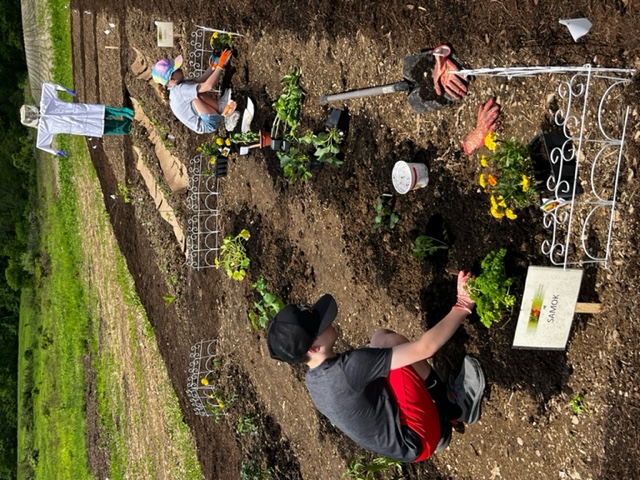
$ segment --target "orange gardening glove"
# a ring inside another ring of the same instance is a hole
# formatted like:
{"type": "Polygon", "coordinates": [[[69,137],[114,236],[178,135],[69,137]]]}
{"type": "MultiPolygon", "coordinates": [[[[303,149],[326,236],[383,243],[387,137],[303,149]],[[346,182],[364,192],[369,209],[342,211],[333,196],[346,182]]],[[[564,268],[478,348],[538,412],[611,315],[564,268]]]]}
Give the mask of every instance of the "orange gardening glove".
{"type": "Polygon", "coordinates": [[[435,63],[433,78],[435,91],[439,95],[443,95],[443,91],[450,96],[456,99],[461,99],[467,92],[467,87],[463,78],[454,73],[460,70],[449,57],[451,50],[447,45],[440,45],[433,50],[433,54],[435,58],[435,63]]]}
{"type": "Polygon", "coordinates": [[[210,56],[209,63],[212,68],[218,67],[223,68],[229,60],[231,56],[231,50],[227,49],[222,51],[219,57],[210,56]]]}
{"type": "Polygon", "coordinates": [[[484,139],[489,132],[494,132],[497,128],[497,123],[500,107],[491,97],[483,104],[479,106],[476,127],[466,138],[462,143],[463,148],[466,155],[469,155],[484,145],[484,139]]]}
{"type": "Polygon", "coordinates": [[[458,273],[457,286],[457,301],[453,308],[458,309],[464,310],[470,314],[475,306],[475,302],[470,298],[468,290],[468,284],[469,280],[473,277],[471,273],[465,271],[461,271],[458,273]]]}

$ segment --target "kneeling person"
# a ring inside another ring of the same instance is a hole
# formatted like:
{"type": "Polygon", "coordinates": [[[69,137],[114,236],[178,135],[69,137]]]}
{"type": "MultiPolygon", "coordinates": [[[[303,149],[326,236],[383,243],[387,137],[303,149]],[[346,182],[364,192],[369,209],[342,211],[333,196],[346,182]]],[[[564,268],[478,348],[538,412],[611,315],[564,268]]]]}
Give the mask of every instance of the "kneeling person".
{"type": "Polygon", "coordinates": [[[454,333],[475,305],[470,299],[465,288],[470,275],[460,271],[458,278],[458,301],[446,317],[414,342],[390,330],[378,330],[373,334],[369,348],[361,348],[338,354],[333,350],[338,334],[332,323],[337,314],[337,303],[328,293],[311,307],[288,305],[277,314],[267,330],[267,343],[272,358],[292,364],[305,363],[309,366],[306,376],[306,385],[316,408],[344,433],[361,446],[376,453],[404,462],[418,462],[445,448],[450,441],[452,422],[473,423],[478,420],[484,387],[484,376],[477,360],[467,355],[462,369],[449,390],[427,362],[454,333]]]}

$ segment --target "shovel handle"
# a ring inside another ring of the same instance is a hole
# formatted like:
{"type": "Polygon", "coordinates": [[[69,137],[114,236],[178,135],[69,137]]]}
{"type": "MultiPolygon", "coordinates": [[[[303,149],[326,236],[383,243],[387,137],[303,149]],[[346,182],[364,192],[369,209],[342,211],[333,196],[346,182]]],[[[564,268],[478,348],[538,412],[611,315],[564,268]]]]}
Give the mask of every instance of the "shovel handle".
{"type": "Polygon", "coordinates": [[[330,95],[324,95],[319,97],[319,102],[321,105],[325,105],[330,102],[378,95],[410,90],[411,84],[405,80],[400,82],[374,87],[356,90],[330,95]]]}

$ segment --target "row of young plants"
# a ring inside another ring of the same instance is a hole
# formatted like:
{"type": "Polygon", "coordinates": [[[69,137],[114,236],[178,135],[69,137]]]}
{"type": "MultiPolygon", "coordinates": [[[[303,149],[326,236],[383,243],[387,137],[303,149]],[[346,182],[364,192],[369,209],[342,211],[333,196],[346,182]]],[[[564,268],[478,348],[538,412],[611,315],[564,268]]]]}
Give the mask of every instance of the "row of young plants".
{"type": "MultiPolygon", "coordinates": [[[[509,290],[514,280],[506,275],[504,259],[508,251],[504,248],[488,253],[481,263],[481,272],[468,283],[470,298],[476,302],[476,311],[482,323],[487,327],[499,322],[507,314],[512,313],[516,298],[509,290]]],[[[233,280],[243,281],[251,262],[244,243],[250,239],[250,232],[244,228],[238,235],[225,237],[218,256],[215,261],[215,268],[224,268],[226,275],[233,280]]],[[[253,328],[257,330],[265,327],[284,305],[283,300],[275,294],[269,291],[266,280],[260,275],[251,287],[259,296],[248,316],[253,328]]],[[[448,249],[446,230],[442,232],[443,240],[427,235],[420,235],[416,237],[411,256],[421,262],[428,256],[434,255],[437,251],[448,249]]]]}

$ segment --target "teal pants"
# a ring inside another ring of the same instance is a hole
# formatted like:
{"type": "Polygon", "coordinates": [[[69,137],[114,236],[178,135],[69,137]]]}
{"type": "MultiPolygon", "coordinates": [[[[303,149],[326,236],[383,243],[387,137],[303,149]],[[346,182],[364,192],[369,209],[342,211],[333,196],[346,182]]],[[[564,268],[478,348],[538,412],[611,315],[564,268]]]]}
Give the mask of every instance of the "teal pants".
{"type": "Polygon", "coordinates": [[[131,109],[125,107],[117,108],[105,106],[105,116],[104,135],[125,135],[130,133],[132,126],[132,121],[134,113],[131,109]]]}

